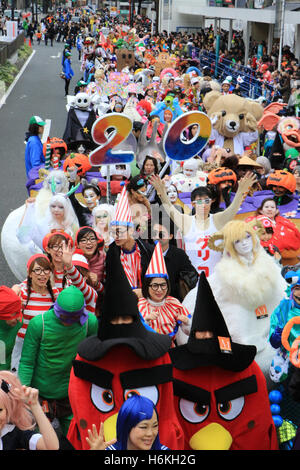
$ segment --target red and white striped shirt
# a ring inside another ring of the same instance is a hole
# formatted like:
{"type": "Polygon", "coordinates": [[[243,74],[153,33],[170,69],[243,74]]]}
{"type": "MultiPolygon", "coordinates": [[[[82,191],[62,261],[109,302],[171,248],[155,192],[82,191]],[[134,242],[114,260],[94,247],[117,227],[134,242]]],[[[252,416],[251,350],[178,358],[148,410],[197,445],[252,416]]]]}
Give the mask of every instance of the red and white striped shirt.
{"type": "Polygon", "coordinates": [[[177,323],[178,316],[184,315],[188,318],[189,312],[176,298],[169,296],[168,295],[162,305],[151,304],[148,299],[140,298],[138,302],[138,307],[141,314],[150,327],[154,330],[161,334],[168,334],[173,333],[177,323]],[[158,317],[154,320],[146,320],[146,317],[152,313],[158,313],[158,317]]]}
{"type": "MultiPolygon", "coordinates": [[[[27,298],[27,290],[28,288],[27,283],[27,279],[24,282],[20,284],[21,291],[20,295],[22,303],[23,309],[23,323],[22,327],[18,330],[17,336],[24,339],[28,324],[31,319],[32,318],[40,314],[45,312],[51,308],[54,303],[49,292],[45,294],[41,294],[31,289],[29,301],[26,306],[27,298]]],[[[60,292],[57,288],[53,287],[53,293],[55,300],[60,292]]]]}
{"type": "Polygon", "coordinates": [[[136,243],[133,251],[129,252],[121,249],[121,253],[120,257],[122,265],[130,285],[133,289],[141,287],[141,254],[139,248],[136,243]]]}
{"type": "Polygon", "coordinates": [[[64,289],[62,288],[68,287],[71,283],[69,279],[66,279],[64,287],[63,286],[63,280],[66,273],[63,271],[54,271],[54,285],[59,291],[60,292],[64,289]]]}
{"type": "MultiPolygon", "coordinates": [[[[67,270],[67,274],[73,285],[79,289],[83,293],[85,300],[86,306],[86,310],[91,313],[95,314],[96,308],[96,304],[98,295],[95,289],[89,285],[87,283],[84,278],[76,267],[72,266],[73,267],[67,270]]],[[[103,285],[102,288],[103,291],[103,285]]]]}

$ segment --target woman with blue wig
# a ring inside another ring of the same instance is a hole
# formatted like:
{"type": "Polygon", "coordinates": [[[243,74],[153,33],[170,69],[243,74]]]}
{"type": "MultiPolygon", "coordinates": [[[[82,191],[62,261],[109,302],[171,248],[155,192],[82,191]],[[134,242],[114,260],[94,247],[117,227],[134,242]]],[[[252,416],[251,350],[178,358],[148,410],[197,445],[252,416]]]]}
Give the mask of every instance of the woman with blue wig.
{"type": "Polygon", "coordinates": [[[88,429],[88,435],[87,442],[89,443],[91,450],[170,450],[160,443],[158,429],[158,415],[155,406],[151,400],[143,396],[137,395],[133,395],[124,402],[118,413],[117,424],[117,438],[109,442],[105,442],[104,436],[103,423],[101,423],[99,435],[94,424],[92,431],[88,429]]]}

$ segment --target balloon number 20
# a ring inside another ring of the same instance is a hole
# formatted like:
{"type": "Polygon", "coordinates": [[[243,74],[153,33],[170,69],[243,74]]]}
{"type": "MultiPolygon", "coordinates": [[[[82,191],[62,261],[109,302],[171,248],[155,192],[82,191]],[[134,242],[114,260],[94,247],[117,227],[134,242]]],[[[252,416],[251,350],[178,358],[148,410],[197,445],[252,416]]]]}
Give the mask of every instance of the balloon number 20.
{"type": "MultiPolygon", "coordinates": [[[[136,139],[132,133],[132,121],[125,115],[118,113],[112,113],[103,116],[96,120],[93,125],[91,134],[95,143],[101,145],[90,153],[90,162],[92,166],[99,166],[105,164],[129,163],[134,159],[137,146],[136,139]]],[[[163,141],[163,146],[166,156],[173,160],[186,160],[198,154],[204,147],[207,143],[211,133],[211,122],[208,116],[204,113],[197,111],[192,111],[185,113],[177,118],[172,122],[165,135],[163,141]],[[197,128],[194,136],[189,139],[184,136],[184,131],[186,131],[196,124],[197,128]]]]}
{"type": "Polygon", "coordinates": [[[111,113],[101,117],[94,122],[91,133],[93,139],[96,144],[100,144],[101,145],[91,152],[89,158],[92,166],[99,166],[105,164],[129,163],[134,159],[136,148],[136,139],[132,133],[132,122],[129,118],[122,114],[116,113],[111,113]]]}
{"type": "Polygon", "coordinates": [[[182,161],[191,158],[199,153],[204,148],[208,141],[210,136],[212,127],[210,119],[205,113],[198,111],[190,111],[192,112],[187,112],[181,115],[172,122],[164,137],[163,145],[166,156],[173,160],[182,161]],[[189,139],[184,135],[184,131],[188,132],[195,125],[197,125],[197,129],[194,136],[189,139]]]}

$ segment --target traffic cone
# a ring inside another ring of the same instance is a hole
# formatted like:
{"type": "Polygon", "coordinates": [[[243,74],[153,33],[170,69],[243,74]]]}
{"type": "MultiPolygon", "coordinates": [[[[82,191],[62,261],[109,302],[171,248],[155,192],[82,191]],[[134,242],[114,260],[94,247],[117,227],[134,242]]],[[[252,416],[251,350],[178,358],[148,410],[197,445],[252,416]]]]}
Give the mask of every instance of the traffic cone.
{"type": "Polygon", "coordinates": [[[32,47],[31,42],[31,40],[30,37],[28,43],[29,47],[32,47]]]}

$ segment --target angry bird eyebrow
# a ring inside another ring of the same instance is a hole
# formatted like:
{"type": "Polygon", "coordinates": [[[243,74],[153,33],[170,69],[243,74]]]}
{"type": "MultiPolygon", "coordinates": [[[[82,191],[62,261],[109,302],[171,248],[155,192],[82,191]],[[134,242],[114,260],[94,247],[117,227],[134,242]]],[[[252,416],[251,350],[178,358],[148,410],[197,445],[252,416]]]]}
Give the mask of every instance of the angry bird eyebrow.
{"type": "Polygon", "coordinates": [[[166,364],[158,366],[149,368],[139,369],[132,370],[120,373],[120,381],[122,385],[123,389],[138,387],[143,387],[160,384],[172,381],[172,364],[166,364]]]}
{"type": "Polygon", "coordinates": [[[214,391],[217,403],[221,403],[226,401],[230,401],[234,399],[238,398],[242,396],[257,392],[257,384],[256,375],[251,376],[246,378],[235,382],[214,391]]]}
{"type": "Polygon", "coordinates": [[[74,360],[73,363],[73,367],[74,373],[76,377],[106,389],[112,389],[112,382],[114,374],[104,369],[100,368],[88,363],[82,361],[74,360]]]}
{"type": "Polygon", "coordinates": [[[195,386],[179,380],[175,378],[173,382],[174,394],[179,397],[196,403],[201,403],[209,406],[211,400],[211,396],[210,392],[200,387],[195,386]]]}

